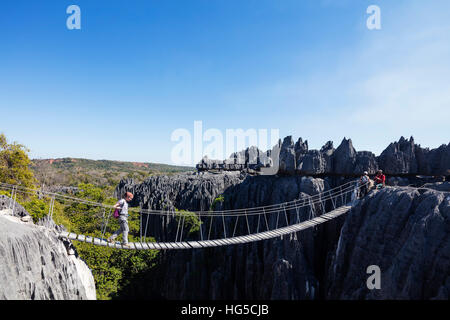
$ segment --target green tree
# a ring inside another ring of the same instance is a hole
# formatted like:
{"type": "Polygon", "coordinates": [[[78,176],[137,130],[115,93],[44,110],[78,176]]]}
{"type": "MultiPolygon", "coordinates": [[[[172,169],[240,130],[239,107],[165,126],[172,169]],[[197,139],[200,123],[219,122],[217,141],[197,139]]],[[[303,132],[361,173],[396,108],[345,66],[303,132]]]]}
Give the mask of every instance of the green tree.
{"type": "Polygon", "coordinates": [[[0,182],[12,184],[19,184],[26,187],[32,187],[35,182],[35,179],[32,171],[29,166],[31,162],[28,155],[29,150],[24,146],[15,142],[9,144],[4,134],[0,134],[0,182]]]}
{"type": "Polygon", "coordinates": [[[219,196],[215,198],[210,207],[211,212],[212,211],[215,210],[217,204],[219,203],[223,203],[224,201],[224,197],[223,195],[219,195],[219,196]]]}
{"type": "Polygon", "coordinates": [[[185,233],[184,230],[187,230],[187,236],[191,236],[200,231],[200,228],[202,223],[196,214],[196,213],[184,210],[180,210],[176,209],[176,216],[175,216],[177,223],[181,220],[183,221],[183,233],[185,233]]]}

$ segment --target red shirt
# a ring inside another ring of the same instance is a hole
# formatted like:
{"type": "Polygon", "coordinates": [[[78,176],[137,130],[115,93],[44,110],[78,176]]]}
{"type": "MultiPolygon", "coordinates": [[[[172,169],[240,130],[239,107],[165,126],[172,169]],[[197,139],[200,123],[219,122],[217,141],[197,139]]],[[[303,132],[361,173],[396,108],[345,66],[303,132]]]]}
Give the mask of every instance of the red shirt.
{"type": "Polygon", "coordinates": [[[385,181],[385,175],[383,174],[379,175],[378,174],[375,178],[375,182],[376,184],[383,183],[384,185],[385,181]]]}

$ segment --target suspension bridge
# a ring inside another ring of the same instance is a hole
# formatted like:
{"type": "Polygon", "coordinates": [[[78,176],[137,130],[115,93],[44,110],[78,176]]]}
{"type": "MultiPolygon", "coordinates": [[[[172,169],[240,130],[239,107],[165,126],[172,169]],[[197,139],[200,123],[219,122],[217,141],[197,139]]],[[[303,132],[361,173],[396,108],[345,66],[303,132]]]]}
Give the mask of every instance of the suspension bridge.
{"type": "Polygon", "coordinates": [[[120,249],[145,250],[167,250],[215,247],[253,242],[290,235],[306,229],[312,228],[346,214],[358,200],[359,189],[365,186],[354,180],[343,184],[337,187],[311,195],[301,194],[298,199],[278,204],[248,208],[213,211],[186,211],[191,217],[195,217],[199,224],[198,231],[193,235],[186,232],[185,222],[189,215],[183,214],[173,208],[165,210],[139,209],[140,223],[140,242],[129,242],[127,247],[119,242],[110,243],[104,237],[112,216],[113,206],[61,194],[48,192],[40,189],[32,189],[14,185],[0,183],[0,190],[9,190],[11,195],[10,208],[14,211],[14,207],[18,193],[36,195],[41,198],[45,197],[49,198],[49,212],[46,221],[52,221],[55,201],[77,203],[97,207],[99,212],[101,236],[97,236],[65,231],[57,231],[53,228],[60,238],[83,242],[98,246],[110,247],[120,249]],[[150,217],[165,219],[174,227],[159,241],[147,241],[147,231],[150,217]],[[171,241],[167,241],[167,237],[172,237],[171,241]]]}

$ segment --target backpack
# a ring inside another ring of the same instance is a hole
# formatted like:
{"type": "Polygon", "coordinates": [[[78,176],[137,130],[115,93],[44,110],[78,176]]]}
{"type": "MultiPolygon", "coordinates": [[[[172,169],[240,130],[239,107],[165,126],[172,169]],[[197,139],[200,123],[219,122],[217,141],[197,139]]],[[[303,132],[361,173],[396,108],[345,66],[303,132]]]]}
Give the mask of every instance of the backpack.
{"type": "MultiPolygon", "coordinates": [[[[115,219],[118,219],[120,216],[120,212],[122,209],[123,208],[119,208],[115,209],[115,210],[113,215],[115,219]]],[[[123,204],[122,205],[123,207],[123,204]]]]}

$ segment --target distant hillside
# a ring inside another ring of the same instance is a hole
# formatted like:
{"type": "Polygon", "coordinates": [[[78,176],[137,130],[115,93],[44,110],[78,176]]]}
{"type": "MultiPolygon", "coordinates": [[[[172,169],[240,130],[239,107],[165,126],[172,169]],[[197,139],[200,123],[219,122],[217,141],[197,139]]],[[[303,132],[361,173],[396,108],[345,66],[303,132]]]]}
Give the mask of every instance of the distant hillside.
{"type": "Polygon", "coordinates": [[[132,178],[141,181],[151,175],[164,174],[170,174],[187,171],[194,170],[192,167],[174,166],[165,164],[133,162],[128,162],[105,160],[94,160],[75,158],[61,158],[59,159],[33,159],[31,167],[40,184],[51,185],[75,186],[79,183],[91,183],[95,185],[102,186],[117,184],[123,178],[132,178]]]}

